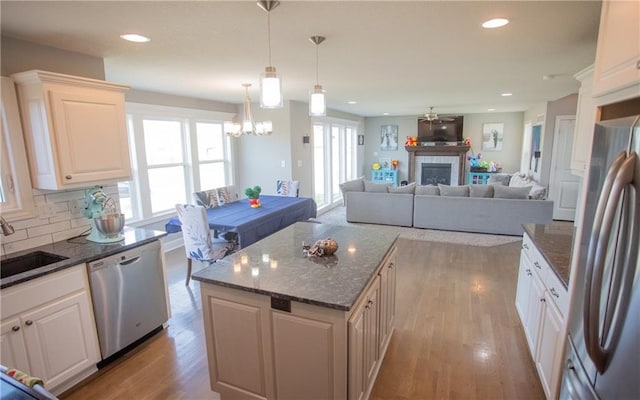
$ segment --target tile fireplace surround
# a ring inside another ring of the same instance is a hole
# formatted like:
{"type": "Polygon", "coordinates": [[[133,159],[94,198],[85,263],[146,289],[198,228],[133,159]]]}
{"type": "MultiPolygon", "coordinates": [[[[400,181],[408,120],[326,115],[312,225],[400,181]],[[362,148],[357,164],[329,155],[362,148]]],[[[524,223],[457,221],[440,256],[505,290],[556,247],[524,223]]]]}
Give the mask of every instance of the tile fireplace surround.
{"type": "Polygon", "coordinates": [[[404,146],[409,154],[408,170],[409,182],[415,182],[420,183],[421,179],[422,163],[451,164],[451,185],[464,185],[464,174],[466,162],[466,154],[471,146],[459,145],[451,145],[425,146],[404,146]]]}

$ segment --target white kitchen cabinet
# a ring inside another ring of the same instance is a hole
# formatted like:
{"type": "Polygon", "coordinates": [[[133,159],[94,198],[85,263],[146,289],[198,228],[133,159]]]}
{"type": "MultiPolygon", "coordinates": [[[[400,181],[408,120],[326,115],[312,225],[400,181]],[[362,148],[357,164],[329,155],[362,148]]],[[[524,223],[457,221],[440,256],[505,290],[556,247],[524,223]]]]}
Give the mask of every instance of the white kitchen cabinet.
{"type": "Polygon", "coordinates": [[[544,297],[544,304],[540,328],[537,354],[535,358],[536,366],[544,391],[548,399],[555,398],[556,389],[555,388],[559,379],[562,361],[558,358],[562,356],[562,345],[565,339],[561,334],[563,318],[553,301],[549,292],[545,292],[544,297]]]}
{"type": "Polygon", "coordinates": [[[395,252],[394,248],[394,254],[391,254],[388,260],[379,273],[380,279],[380,330],[379,335],[380,349],[380,353],[384,354],[390,340],[391,335],[393,331],[393,325],[395,318],[396,281],[395,252]]]}
{"type": "Polygon", "coordinates": [[[16,81],[33,187],[41,189],[59,190],[130,179],[131,173],[129,151],[125,119],[124,94],[127,87],[102,81],[42,71],[28,71],[12,75],[16,81]]]}
{"type": "Polygon", "coordinates": [[[539,251],[530,237],[525,233],[523,240],[520,263],[515,304],[522,323],[530,353],[535,364],[545,393],[548,399],[556,399],[560,379],[562,348],[565,338],[562,334],[564,321],[568,306],[568,294],[566,289],[539,251]]]}
{"type": "Polygon", "coordinates": [[[591,149],[596,118],[596,106],[592,96],[593,78],[593,66],[588,67],[573,76],[582,83],[578,93],[578,99],[575,130],[573,137],[572,153],[570,167],[573,174],[583,177],[591,154],[591,149]]]}
{"type": "Polygon", "coordinates": [[[602,5],[595,62],[593,96],[598,97],[607,95],[615,91],[632,89],[628,91],[630,97],[637,97],[640,86],[640,1],[627,1],[603,0],[602,5]]]}
{"type": "Polygon", "coordinates": [[[2,346],[1,363],[9,367],[15,367],[31,375],[43,379],[46,388],[54,393],[62,391],[85,377],[96,369],[96,364],[100,359],[97,336],[88,289],[85,263],[25,283],[10,287],[2,291],[2,346]]]}
{"type": "Polygon", "coordinates": [[[365,295],[364,299],[354,312],[348,322],[349,350],[349,399],[359,400],[367,398],[377,371],[377,367],[380,345],[378,337],[380,330],[380,279],[378,276],[365,295]]]}

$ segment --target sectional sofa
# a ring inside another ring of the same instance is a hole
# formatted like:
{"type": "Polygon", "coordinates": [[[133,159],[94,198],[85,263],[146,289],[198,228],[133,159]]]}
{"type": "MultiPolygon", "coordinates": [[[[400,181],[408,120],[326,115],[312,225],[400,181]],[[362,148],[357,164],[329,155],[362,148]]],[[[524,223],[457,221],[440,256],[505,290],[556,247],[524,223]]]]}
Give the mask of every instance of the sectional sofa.
{"type": "Polygon", "coordinates": [[[356,181],[347,182],[342,186],[346,209],[346,218],[348,222],[381,224],[431,229],[510,235],[523,235],[522,224],[529,223],[546,224],[552,222],[553,208],[553,201],[549,200],[530,198],[537,189],[535,196],[540,197],[539,188],[532,184],[525,186],[510,186],[498,183],[487,185],[445,186],[416,186],[412,184],[405,187],[394,188],[386,185],[375,185],[364,180],[360,183],[356,181]]]}

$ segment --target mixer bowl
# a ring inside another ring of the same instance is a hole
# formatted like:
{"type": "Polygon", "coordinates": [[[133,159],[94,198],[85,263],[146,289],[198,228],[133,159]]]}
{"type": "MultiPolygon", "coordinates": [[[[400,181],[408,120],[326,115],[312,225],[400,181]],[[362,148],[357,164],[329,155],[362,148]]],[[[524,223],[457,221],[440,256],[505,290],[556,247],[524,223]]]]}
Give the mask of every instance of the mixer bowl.
{"type": "Polygon", "coordinates": [[[103,234],[109,237],[115,236],[122,232],[125,224],[125,214],[108,214],[94,219],[95,225],[98,230],[103,234]]]}

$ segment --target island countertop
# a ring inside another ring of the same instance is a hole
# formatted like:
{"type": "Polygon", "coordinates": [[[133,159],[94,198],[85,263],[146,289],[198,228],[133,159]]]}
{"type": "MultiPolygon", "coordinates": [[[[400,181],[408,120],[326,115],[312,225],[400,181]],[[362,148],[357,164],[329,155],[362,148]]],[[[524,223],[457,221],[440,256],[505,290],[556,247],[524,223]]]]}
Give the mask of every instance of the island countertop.
{"type": "Polygon", "coordinates": [[[351,309],[360,295],[377,271],[383,260],[395,243],[398,234],[361,227],[350,227],[304,222],[298,222],[227,257],[193,274],[193,279],[205,283],[218,285],[315,305],[347,311],[351,309]],[[303,254],[302,244],[314,245],[316,240],[332,237],[339,245],[338,251],[332,256],[324,257],[308,257],[303,254]]]}
{"type": "Polygon", "coordinates": [[[566,287],[568,287],[574,229],[572,224],[555,222],[550,224],[523,224],[525,231],[531,238],[542,255],[555,273],[566,287]]]}

